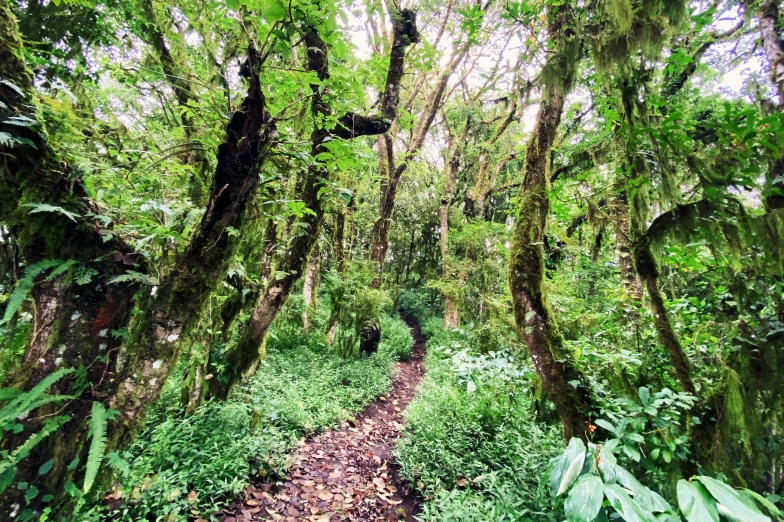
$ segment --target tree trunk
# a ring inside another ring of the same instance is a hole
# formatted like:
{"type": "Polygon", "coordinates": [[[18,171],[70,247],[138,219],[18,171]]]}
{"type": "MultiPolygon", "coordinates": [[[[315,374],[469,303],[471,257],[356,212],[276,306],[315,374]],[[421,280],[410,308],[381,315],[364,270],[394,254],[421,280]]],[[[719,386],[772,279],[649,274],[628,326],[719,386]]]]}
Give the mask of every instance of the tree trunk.
{"type": "Polygon", "coordinates": [[[317,243],[312,249],[311,253],[308,260],[304,282],[303,290],[304,306],[302,314],[303,326],[303,330],[306,334],[310,329],[310,314],[314,311],[316,303],[316,297],[320,266],[320,253],[317,243]]]}
{"type": "Polygon", "coordinates": [[[630,232],[630,224],[629,207],[626,195],[622,194],[610,200],[609,205],[609,211],[615,231],[616,241],[617,248],[616,248],[618,263],[620,270],[621,282],[623,287],[632,300],[638,302],[642,302],[642,287],[634,263],[634,259],[630,244],[631,239],[630,232]]]}
{"type": "MultiPolygon", "coordinates": [[[[760,42],[767,58],[769,74],[779,96],[779,110],[784,110],[784,45],[779,32],[779,5],[777,1],[763,1],[759,6],[757,13],[760,32],[760,42]]],[[[784,209],[784,156],[780,156],[774,163],[768,174],[765,190],[765,202],[768,210],[784,209]]],[[[748,8],[751,2],[746,2],[748,8]]]]}
{"type": "MultiPolygon", "coordinates": [[[[692,379],[688,359],[673,328],[669,318],[662,294],[658,286],[658,280],[659,274],[655,259],[651,250],[649,239],[638,232],[633,242],[634,262],[638,274],[641,280],[645,282],[646,289],[650,298],[650,305],[654,318],[654,323],[660,341],[669,355],[671,363],[674,369],[676,378],[685,392],[697,396],[696,389],[692,379]]],[[[633,231],[639,229],[638,223],[632,223],[633,231]]]]}
{"type": "MultiPolygon", "coordinates": [[[[237,345],[226,356],[226,373],[223,380],[212,379],[211,393],[220,398],[226,398],[232,387],[245,376],[253,372],[264,353],[264,345],[269,328],[288,298],[295,282],[301,277],[305,263],[320,231],[324,215],[319,190],[330,175],[324,162],[316,160],[308,169],[300,198],[309,212],[297,219],[299,228],[276,269],[283,275],[279,278],[272,277],[256,306],[237,345]]],[[[333,139],[351,139],[356,137],[386,133],[396,117],[399,100],[399,86],[402,76],[406,47],[418,41],[419,36],[416,28],[415,13],[409,10],[393,11],[394,34],[384,94],[381,101],[382,115],[367,117],[349,112],[338,119],[338,125],[330,129],[324,126],[331,116],[331,109],[320,84],[312,84],[311,111],[315,125],[311,135],[311,154],[314,158],[328,150],[325,144],[333,139]]],[[[303,31],[303,38],[307,51],[307,69],[317,74],[320,81],[329,80],[328,47],[314,27],[306,27],[303,31]]]]}
{"type": "Polygon", "coordinates": [[[379,214],[374,224],[371,246],[371,260],[376,263],[378,274],[371,284],[372,288],[379,288],[381,283],[381,275],[383,271],[383,265],[389,245],[388,238],[392,215],[394,210],[397,190],[400,179],[407,169],[409,162],[413,160],[420,150],[436,114],[442,103],[449,79],[468,52],[470,44],[466,43],[456,50],[449,63],[441,73],[435,85],[428,96],[425,106],[416,123],[412,140],[401,163],[395,167],[393,142],[390,134],[385,134],[382,139],[378,140],[379,147],[380,171],[382,178],[379,206],[379,214]]]}
{"type": "MultiPolygon", "coordinates": [[[[83,459],[84,443],[77,436],[94,400],[101,400],[120,412],[120,417],[109,425],[108,448],[117,448],[128,442],[146,407],[157,397],[179,353],[177,342],[199,310],[207,294],[222,278],[232,257],[234,242],[223,232],[228,225],[240,228],[247,204],[257,187],[259,163],[263,160],[274,129],[269,123],[257,76],[255,54],[251,53],[241,73],[250,78],[249,95],[229,125],[227,141],[221,145],[210,205],[180,264],[160,283],[156,296],[148,298],[133,322],[130,339],[121,346],[110,332],[128,327],[133,286],[108,282],[125,271],[124,266],[137,264],[138,257],[119,241],[103,242],[100,222],[94,222],[88,213],[93,209],[79,177],[71,177],[68,168],[38,133],[25,128],[7,129],[4,125],[0,130],[25,135],[37,148],[35,155],[21,149],[5,155],[0,170],[0,220],[8,225],[22,250],[28,266],[41,260],[62,259],[77,261],[100,272],[88,285],[77,287],[67,275],[35,286],[32,293],[36,331],[24,357],[29,363],[14,374],[12,384],[27,390],[58,367],[88,366],[86,390],[68,403],[62,413],[71,418],[58,433],[34,449],[18,472],[17,479],[33,478],[42,463],[53,456],[55,465],[46,477],[47,487],[57,491],[80,470],[67,470],[66,465],[77,456],[83,459]],[[43,212],[31,215],[21,201],[35,201],[57,206],[68,212],[43,212]]],[[[26,66],[14,16],[6,0],[0,3],[0,74],[17,88],[0,85],[0,100],[5,105],[4,112],[35,117],[35,92],[30,71],[26,66]]],[[[63,378],[52,392],[63,394],[72,393],[74,381],[63,378]]],[[[37,429],[41,423],[31,416],[25,423],[24,437],[37,429]]]]}
{"type": "Polygon", "coordinates": [[[572,356],[564,349],[563,340],[554,321],[545,290],[545,274],[543,244],[547,217],[549,212],[550,165],[551,151],[564,106],[564,99],[574,79],[576,64],[569,59],[577,54],[573,46],[580,45],[571,29],[568,11],[564,10],[556,13],[549,32],[556,50],[550,57],[546,66],[555,68],[561,78],[554,78],[554,74],[546,75],[552,83],[546,83],[537,120],[527,145],[523,174],[523,179],[509,260],[509,281],[518,332],[525,341],[537,372],[548,395],[555,404],[562,421],[564,437],[568,440],[572,437],[586,438],[589,416],[592,410],[592,402],[585,384],[585,380],[574,365],[572,356]]]}
{"type": "MultiPolygon", "coordinates": [[[[445,192],[440,205],[440,247],[443,282],[447,283],[452,276],[453,269],[449,257],[449,229],[448,222],[449,208],[453,198],[457,172],[459,168],[461,155],[467,138],[470,125],[470,117],[466,122],[464,127],[454,146],[451,156],[448,160],[445,170],[445,192]]],[[[456,298],[453,292],[445,292],[445,304],[444,325],[446,329],[453,329],[459,327],[459,312],[456,298]]]]}

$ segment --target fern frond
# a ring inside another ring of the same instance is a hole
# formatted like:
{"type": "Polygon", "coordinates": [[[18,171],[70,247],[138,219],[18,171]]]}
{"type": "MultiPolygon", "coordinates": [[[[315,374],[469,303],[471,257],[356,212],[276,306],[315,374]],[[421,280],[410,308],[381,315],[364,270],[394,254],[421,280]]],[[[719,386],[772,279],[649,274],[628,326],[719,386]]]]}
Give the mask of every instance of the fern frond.
{"type": "Polygon", "coordinates": [[[21,389],[15,388],[0,388],[0,403],[6,402],[16,398],[23,392],[21,389]]]}
{"type": "Polygon", "coordinates": [[[53,259],[39,261],[25,269],[24,277],[18,281],[17,285],[9,297],[6,304],[6,308],[2,318],[0,324],[4,324],[10,321],[20,308],[35,284],[35,278],[50,269],[54,268],[53,272],[46,278],[47,282],[52,280],[78,261],[73,260],[65,261],[53,259]]]}
{"type": "Polygon", "coordinates": [[[40,431],[34,434],[12,452],[9,457],[0,462],[0,474],[2,474],[9,468],[15,465],[28,456],[34,447],[56,430],[63,424],[69,420],[70,416],[59,416],[48,419],[40,431]]]}
{"type": "Polygon", "coordinates": [[[57,277],[65,272],[72,266],[73,266],[79,262],[75,260],[69,260],[64,262],[52,270],[52,271],[44,280],[45,282],[49,282],[53,280],[57,277]]]}
{"type": "Polygon", "coordinates": [[[35,402],[43,398],[47,390],[62,377],[75,371],[70,368],[64,368],[53,373],[44,378],[41,382],[28,392],[20,394],[0,410],[0,425],[3,425],[12,420],[34,409],[32,406],[35,402]]]}
{"type": "Polygon", "coordinates": [[[95,401],[92,406],[90,425],[90,434],[92,439],[87,460],[83,492],[86,493],[91,489],[96,477],[105,452],[107,427],[106,410],[102,403],[95,401]]]}
{"type": "Polygon", "coordinates": [[[149,275],[134,271],[128,270],[123,274],[112,279],[109,283],[134,282],[151,285],[158,285],[158,279],[149,275]]]}
{"type": "Polygon", "coordinates": [[[2,318],[0,320],[0,324],[8,323],[19,310],[27,296],[35,285],[33,280],[26,277],[21,279],[20,279],[15,288],[8,298],[6,304],[6,308],[2,318]]]}
{"type": "Polygon", "coordinates": [[[76,213],[65,209],[59,206],[52,205],[43,203],[29,203],[21,205],[22,206],[32,208],[31,213],[51,212],[55,213],[59,213],[64,215],[73,221],[76,222],[80,216],[76,213]]]}
{"type": "Polygon", "coordinates": [[[184,219],[184,228],[186,229],[190,228],[199,223],[203,215],[205,210],[200,208],[195,208],[190,210],[187,214],[184,219]]]}

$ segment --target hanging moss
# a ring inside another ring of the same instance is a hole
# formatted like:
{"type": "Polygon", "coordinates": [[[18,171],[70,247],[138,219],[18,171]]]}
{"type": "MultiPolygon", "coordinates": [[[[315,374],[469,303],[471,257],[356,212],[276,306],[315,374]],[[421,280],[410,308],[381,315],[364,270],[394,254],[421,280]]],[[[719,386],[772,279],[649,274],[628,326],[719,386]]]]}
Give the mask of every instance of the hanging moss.
{"type": "Polygon", "coordinates": [[[599,30],[595,31],[595,36],[592,40],[592,48],[597,67],[601,71],[607,71],[624,63],[640,54],[646,58],[658,57],[664,44],[669,38],[671,29],[683,21],[687,13],[686,4],[683,0],[611,0],[605,4],[604,16],[599,17],[599,30]]]}
{"type": "Polygon", "coordinates": [[[610,0],[607,5],[607,11],[611,18],[615,29],[619,33],[628,34],[631,29],[634,22],[634,11],[631,0],[610,0]]]}
{"type": "Polygon", "coordinates": [[[726,428],[726,433],[731,434],[735,437],[740,439],[742,445],[745,453],[750,458],[752,454],[751,436],[745,413],[746,405],[745,394],[738,373],[728,367],[725,370],[723,418],[726,428]]]}

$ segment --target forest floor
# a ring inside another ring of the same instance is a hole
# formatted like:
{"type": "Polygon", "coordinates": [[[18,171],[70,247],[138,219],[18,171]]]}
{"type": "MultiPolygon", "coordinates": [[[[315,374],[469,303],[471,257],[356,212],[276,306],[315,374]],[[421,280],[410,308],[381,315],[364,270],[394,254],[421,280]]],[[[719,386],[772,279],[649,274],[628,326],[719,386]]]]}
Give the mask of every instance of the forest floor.
{"type": "Polygon", "coordinates": [[[396,374],[391,391],[366,407],[356,418],[342,422],[340,427],[304,440],[296,451],[296,460],[285,479],[275,483],[258,483],[246,488],[243,498],[232,502],[224,511],[223,522],[248,522],[257,520],[334,522],[341,521],[374,522],[402,520],[413,521],[418,506],[415,496],[399,477],[392,452],[403,427],[403,415],[424,373],[424,339],[416,321],[404,317],[412,331],[414,342],[409,360],[397,363],[396,374]]]}

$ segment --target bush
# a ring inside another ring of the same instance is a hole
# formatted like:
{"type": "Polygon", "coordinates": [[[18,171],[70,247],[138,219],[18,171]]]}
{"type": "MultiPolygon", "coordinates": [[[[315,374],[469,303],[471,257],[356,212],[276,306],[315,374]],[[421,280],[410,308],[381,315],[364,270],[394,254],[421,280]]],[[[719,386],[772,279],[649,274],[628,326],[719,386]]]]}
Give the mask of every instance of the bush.
{"type": "Polygon", "coordinates": [[[411,349],[414,341],[410,329],[407,324],[398,318],[386,316],[383,316],[381,320],[381,330],[382,334],[379,346],[378,353],[393,360],[407,360],[411,355],[411,349]]]}
{"type": "Polygon", "coordinates": [[[410,290],[409,289],[401,291],[398,300],[398,308],[407,314],[415,318],[421,323],[426,319],[434,315],[438,315],[443,311],[439,308],[435,310],[430,301],[430,291],[422,289],[410,290]]]}

